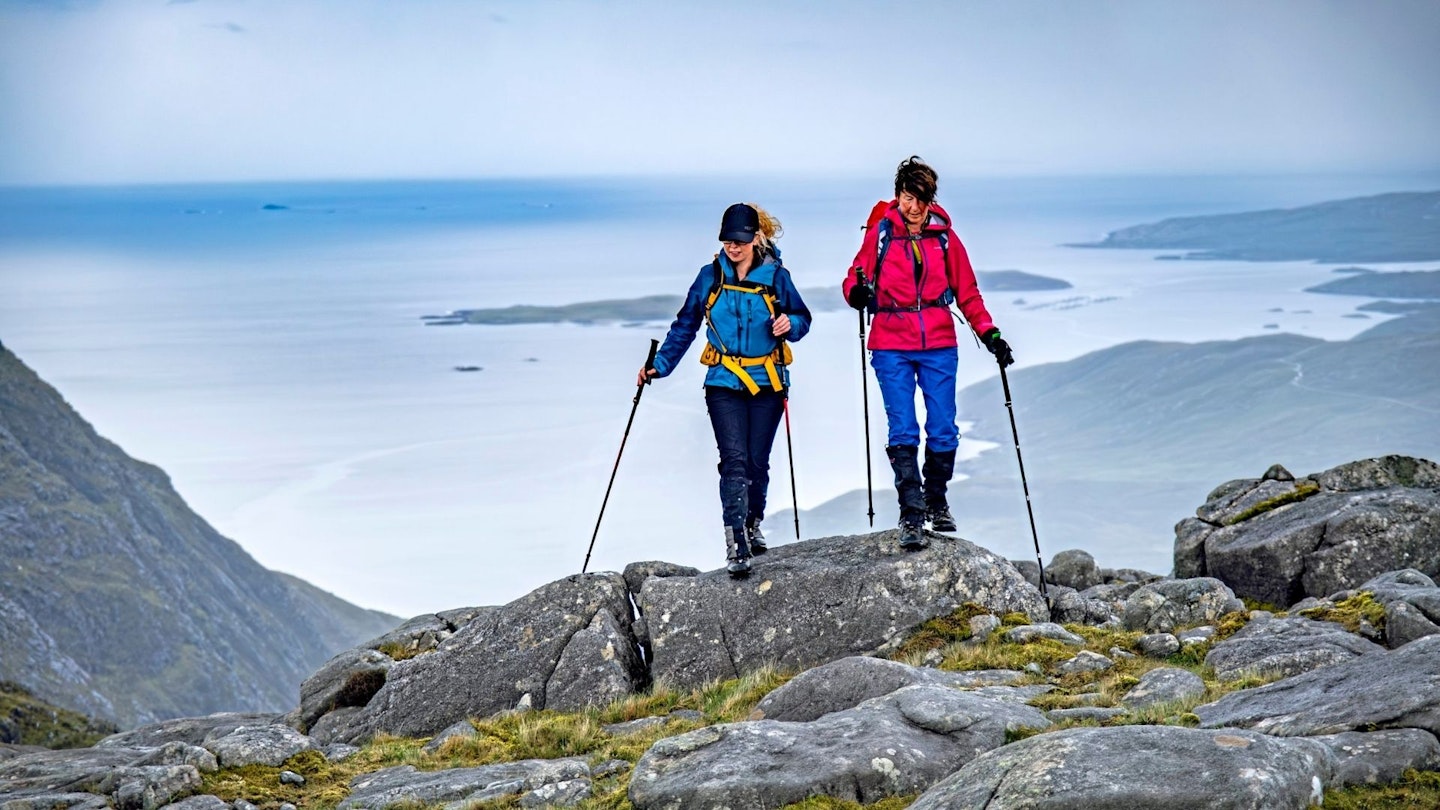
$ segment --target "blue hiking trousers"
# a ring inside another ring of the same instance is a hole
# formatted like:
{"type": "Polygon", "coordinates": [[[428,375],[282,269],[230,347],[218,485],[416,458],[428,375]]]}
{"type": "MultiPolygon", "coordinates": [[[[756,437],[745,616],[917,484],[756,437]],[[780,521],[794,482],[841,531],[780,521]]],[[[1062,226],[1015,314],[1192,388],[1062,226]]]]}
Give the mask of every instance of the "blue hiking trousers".
{"type": "Polygon", "coordinates": [[[771,450],[785,407],[785,394],[762,388],[758,394],[752,395],[745,391],[716,386],[705,386],[705,398],[719,453],[720,495],[724,525],[742,531],[747,521],[763,519],[767,499],[771,450]]]}
{"type": "Polygon", "coordinates": [[[959,433],[956,421],[956,371],[958,360],[958,348],[953,346],[926,350],[872,350],[870,359],[882,396],[887,417],[889,445],[919,446],[920,431],[915,404],[915,390],[918,384],[924,400],[926,448],[936,452],[952,451],[958,448],[959,433]]]}

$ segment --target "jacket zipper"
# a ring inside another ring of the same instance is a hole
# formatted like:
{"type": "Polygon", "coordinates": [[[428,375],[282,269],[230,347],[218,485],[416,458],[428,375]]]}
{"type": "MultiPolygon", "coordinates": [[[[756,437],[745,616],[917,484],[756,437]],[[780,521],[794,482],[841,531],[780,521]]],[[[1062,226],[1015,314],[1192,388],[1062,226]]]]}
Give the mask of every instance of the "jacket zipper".
{"type": "Polygon", "coordinates": [[[919,276],[916,280],[916,313],[919,320],[921,350],[925,350],[927,346],[927,340],[924,317],[924,310],[922,294],[923,282],[926,272],[926,267],[924,259],[923,241],[918,240],[912,243],[915,247],[913,253],[920,270],[919,276]]]}

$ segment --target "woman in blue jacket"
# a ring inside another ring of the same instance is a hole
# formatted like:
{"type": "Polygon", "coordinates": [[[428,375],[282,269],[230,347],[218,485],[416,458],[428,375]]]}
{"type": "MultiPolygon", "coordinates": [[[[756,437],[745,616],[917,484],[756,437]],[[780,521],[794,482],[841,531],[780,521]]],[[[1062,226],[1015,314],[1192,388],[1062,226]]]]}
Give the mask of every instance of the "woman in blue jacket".
{"type": "Polygon", "coordinates": [[[686,353],[703,322],[706,327],[706,345],[700,360],[709,367],[705,380],[705,399],[719,452],[720,496],[727,549],[727,570],[734,578],[749,575],[752,557],[768,550],[759,527],[764,515],[769,477],[769,456],[784,409],[788,388],[789,343],[801,339],[810,328],[811,316],[780,259],[780,252],[774,241],[782,233],[780,223],[758,206],[738,202],[724,211],[719,236],[724,249],[700,269],[651,367],[640,371],[637,383],[669,375],[686,353]]]}

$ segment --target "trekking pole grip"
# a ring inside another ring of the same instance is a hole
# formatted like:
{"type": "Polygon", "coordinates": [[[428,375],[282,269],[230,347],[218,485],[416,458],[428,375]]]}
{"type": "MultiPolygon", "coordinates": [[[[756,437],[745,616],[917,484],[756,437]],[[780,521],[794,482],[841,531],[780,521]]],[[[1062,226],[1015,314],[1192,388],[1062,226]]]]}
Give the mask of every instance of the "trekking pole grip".
{"type": "MultiPolygon", "coordinates": [[[[659,346],[659,340],[652,338],[646,362],[644,368],[646,372],[653,369],[659,346]]],[[[634,400],[637,404],[643,390],[644,385],[649,385],[653,379],[646,374],[643,383],[637,387],[637,392],[634,400]]]]}

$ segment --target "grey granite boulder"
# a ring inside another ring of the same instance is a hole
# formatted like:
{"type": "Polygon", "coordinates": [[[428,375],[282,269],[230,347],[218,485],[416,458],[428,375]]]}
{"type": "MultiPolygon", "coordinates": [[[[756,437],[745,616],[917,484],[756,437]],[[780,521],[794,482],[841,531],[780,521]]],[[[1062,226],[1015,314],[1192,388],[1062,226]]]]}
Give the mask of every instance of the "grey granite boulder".
{"type": "Polygon", "coordinates": [[[651,668],[654,679],[679,689],[693,688],[713,679],[735,677],[772,663],[787,668],[803,668],[849,656],[888,651],[900,643],[914,627],[932,618],[946,615],[966,603],[975,603],[996,614],[1019,612],[1041,621],[1049,614],[1040,594],[1005,560],[962,539],[937,538],[922,552],[900,553],[894,530],[865,535],[826,538],[779,546],[757,561],[754,573],[746,580],[733,580],[720,570],[693,577],[650,577],[635,600],[647,621],[653,656],[651,668]]]}
{"type": "Polygon", "coordinates": [[[1347,631],[1339,624],[1296,618],[1273,618],[1250,622],[1229,638],[1216,644],[1206,655],[1205,663],[1213,668],[1221,681],[1237,680],[1247,674],[1276,675],[1287,677],[1352,659],[1361,655],[1382,652],[1384,648],[1347,631]]]}
{"type": "Polygon", "coordinates": [[[435,650],[442,643],[471,622],[499,609],[492,606],[459,608],[432,614],[424,614],[414,617],[392,630],[359,646],[363,649],[375,650],[393,657],[408,658],[435,650]]]}
{"type": "Polygon", "coordinates": [[[1069,631],[1058,624],[1051,622],[1042,622],[1034,624],[1018,626],[1007,631],[1001,636],[1005,641],[1022,644],[1041,639],[1055,640],[1071,646],[1084,646],[1084,638],[1069,631]]]}
{"type": "Polygon", "coordinates": [[[178,743],[164,748],[126,748],[112,745],[108,747],[44,751],[21,755],[0,764],[0,798],[27,803],[16,807],[68,807],[85,800],[78,794],[90,793],[120,808],[156,808],[194,792],[201,784],[200,770],[188,762],[196,757],[192,746],[178,743]]]}
{"type": "Polygon", "coordinates": [[[366,808],[378,810],[396,805],[429,805],[450,802],[460,806],[525,794],[543,787],[573,780],[589,780],[590,772],[583,758],[574,757],[554,760],[525,760],[474,767],[421,772],[409,765],[392,767],[354,777],[350,783],[350,794],[339,806],[339,810],[366,808]]]}
{"type": "Polygon", "coordinates": [[[699,575],[701,571],[697,568],[661,561],[645,561],[628,564],[624,569],[622,575],[630,592],[638,594],[643,588],[645,581],[653,577],[691,577],[699,575]]]}
{"type": "Polygon", "coordinates": [[[929,684],[958,688],[1007,686],[1025,678],[1023,673],[1012,670],[994,670],[955,672],[913,667],[899,662],[871,657],[849,657],[807,670],[768,694],[758,703],[752,719],[769,719],[783,721],[810,721],[829,713],[853,708],[868,699],[883,696],[910,685],[929,684]]]}
{"type": "Polygon", "coordinates": [[[1338,787],[1359,784],[1389,784],[1400,780],[1406,770],[1433,771],[1440,770],[1440,742],[1434,734],[1418,729],[1393,729],[1368,732],[1344,732],[1339,734],[1315,736],[1310,738],[1326,745],[1334,752],[1337,761],[1333,784],[1338,787]]]}
{"type": "Polygon", "coordinates": [[[641,758],[631,777],[629,797],[637,810],[669,809],[776,808],[819,794],[865,803],[922,790],[981,753],[1004,744],[1007,729],[1042,728],[1050,724],[1039,711],[1027,706],[984,698],[936,685],[915,685],[808,722],[754,721],[714,726],[659,741],[641,758]]]}
{"type": "Polygon", "coordinates": [[[582,702],[584,690],[591,689],[596,703],[615,698],[620,682],[628,682],[632,690],[645,682],[645,673],[635,669],[629,593],[620,574],[611,572],[572,576],[548,584],[502,607],[480,612],[430,653],[397,663],[388,671],[385,683],[365,707],[336,726],[317,722],[316,734],[326,741],[357,742],[381,731],[407,736],[430,736],[465,718],[488,715],[520,706],[542,709],[558,705],[572,709],[582,702]]]}
{"type": "MultiPolygon", "coordinates": [[[[142,754],[130,764],[137,766],[160,765],[191,765],[202,773],[209,773],[218,770],[218,760],[212,753],[204,748],[173,740],[142,754]]],[[[147,751],[147,749],[136,749],[140,751],[147,751]]]]}
{"type": "Polygon", "coordinates": [[[1160,581],[1142,586],[1126,600],[1124,618],[1125,628],[1153,633],[1169,633],[1188,626],[1211,623],[1227,613],[1245,609],[1244,605],[1225,584],[1214,578],[1202,577],[1197,578],[1160,581]]]}
{"type": "Polygon", "coordinates": [[[1176,527],[1175,566],[1176,576],[1203,574],[1221,579],[1239,595],[1283,607],[1309,596],[1321,597],[1359,584],[1378,574],[1407,567],[1431,574],[1440,572],[1440,467],[1429,461],[1399,456],[1388,456],[1343,465],[1297,481],[1246,479],[1230,482],[1213,492],[1194,518],[1183,521],[1176,527]]]}
{"type": "Polygon", "coordinates": [[[522,794],[519,800],[519,806],[524,808],[535,807],[565,807],[572,806],[589,797],[592,792],[592,783],[590,779],[580,778],[546,784],[522,794]]]}
{"type": "Polygon", "coordinates": [[[1165,704],[1178,704],[1203,697],[1206,691],[1205,683],[1199,676],[1187,670],[1173,667],[1160,667],[1145,673],[1138,683],[1121,698],[1121,702],[1130,709],[1142,709],[1165,704]]]}
{"type": "Polygon", "coordinates": [[[479,733],[473,724],[467,719],[458,722],[437,733],[424,747],[425,752],[433,753],[437,751],[452,739],[469,739],[477,737],[479,733]]]}
{"type": "Polygon", "coordinates": [[[1170,633],[1153,633],[1141,636],[1137,642],[1142,655],[1152,658],[1166,658],[1180,651],[1181,645],[1177,637],[1170,633]]]}
{"type": "Polygon", "coordinates": [[[1077,549],[1059,551],[1045,568],[1047,579],[1052,584],[1065,586],[1080,591],[1102,583],[1096,560],[1087,552],[1077,549]]]}
{"type": "Polygon", "coordinates": [[[1367,592],[1386,607],[1385,626],[1385,641],[1389,647],[1396,648],[1422,637],[1440,633],[1440,589],[1432,578],[1415,569],[1404,569],[1385,573],[1367,581],[1351,591],[1332,594],[1327,601],[1334,603],[1352,593],[1367,592]]]}
{"type": "Polygon", "coordinates": [[[1425,637],[1393,651],[1368,654],[1259,687],[1237,691],[1195,709],[1204,727],[1229,727],[1252,728],[1276,736],[1309,736],[1364,729],[1419,728],[1440,736],[1440,636],[1425,637]]]}
{"type": "Polygon", "coordinates": [[[1115,603],[1106,599],[1088,598],[1082,593],[1066,589],[1057,594],[1052,590],[1051,617],[1054,622],[1065,624],[1081,624],[1095,626],[1117,621],[1120,611],[1115,603]]]}
{"type": "Polygon", "coordinates": [[[607,611],[598,611],[588,626],[574,635],[565,647],[551,674],[545,693],[545,708],[560,711],[578,711],[590,705],[603,705],[633,693],[646,683],[645,666],[640,657],[637,643],[626,627],[607,611]]]}
{"type": "Polygon", "coordinates": [[[1385,632],[1387,643],[1391,648],[1400,647],[1422,637],[1440,634],[1440,589],[1435,595],[1422,597],[1414,601],[1396,601],[1386,606],[1386,619],[1385,632]]]}
{"type": "Polygon", "coordinates": [[[318,719],[337,708],[350,707],[363,707],[383,685],[388,671],[394,662],[389,656],[376,650],[362,647],[346,651],[335,656],[300,685],[300,707],[292,717],[294,728],[303,733],[308,732],[318,719]]]}
{"type": "Polygon", "coordinates": [[[158,722],[115,734],[102,739],[95,744],[95,748],[150,748],[159,747],[169,742],[180,742],[193,746],[200,746],[209,740],[225,736],[242,726],[266,726],[280,721],[280,715],[272,713],[216,713],[204,717],[182,718],[158,722]]]}
{"type": "Polygon", "coordinates": [[[296,754],[318,747],[313,739],[285,725],[274,724],[266,726],[241,726],[225,736],[207,741],[203,747],[213,753],[222,767],[238,767],[246,765],[259,764],[277,767],[296,754]]]}
{"type": "Polygon", "coordinates": [[[1073,657],[1058,664],[1056,668],[1059,673],[1063,675],[1082,673],[1092,673],[1105,671],[1113,668],[1114,662],[1105,656],[1088,650],[1082,650],[1073,657]]]}
{"type": "Polygon", "coordinates": [[[1162,808],[1180,810],[1299,810],[1319,803],[1334,766],[1333,755],[1323,744],[1307,740],[1283,740],[1252,732],[1235,730],[1210,731],[1168,726],[1125,726],[1100,728],[1075,728],[1034,736],[980,756],[920,796],[910,810],[1005,810],[1009,808],[1045,808],[1053,810],[1081,810],[1092,808],[1162,808]]]}

